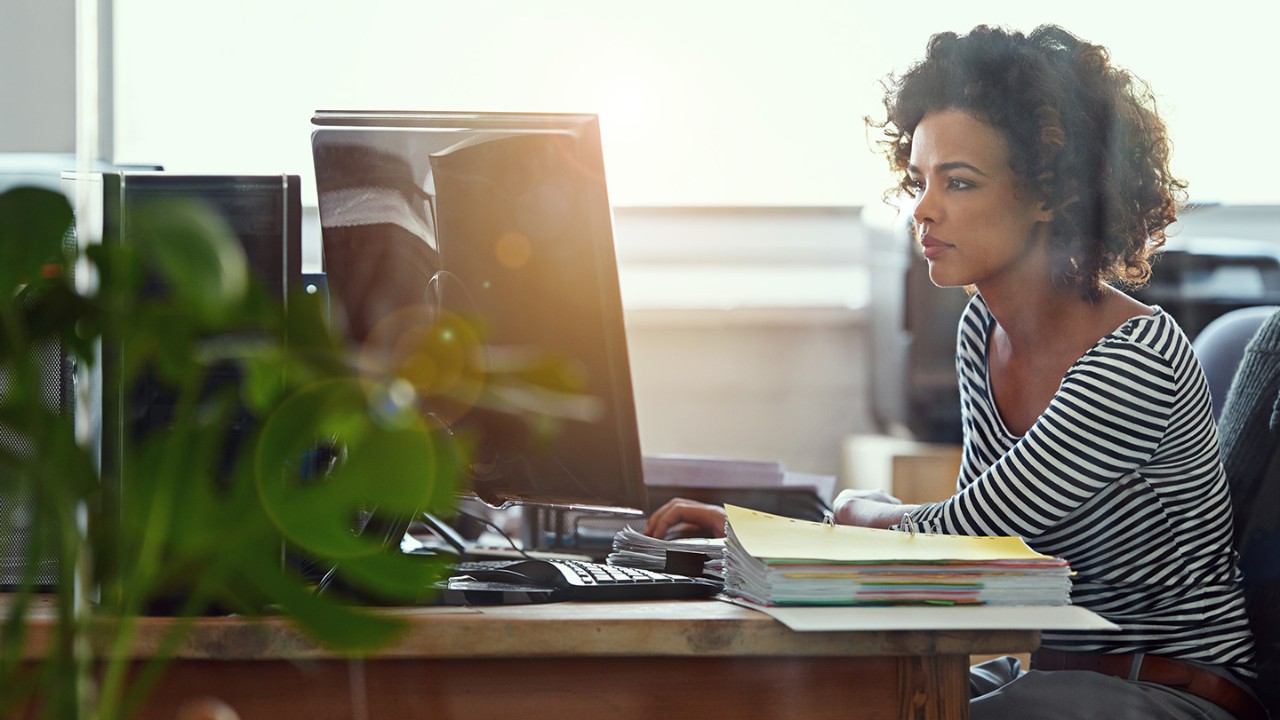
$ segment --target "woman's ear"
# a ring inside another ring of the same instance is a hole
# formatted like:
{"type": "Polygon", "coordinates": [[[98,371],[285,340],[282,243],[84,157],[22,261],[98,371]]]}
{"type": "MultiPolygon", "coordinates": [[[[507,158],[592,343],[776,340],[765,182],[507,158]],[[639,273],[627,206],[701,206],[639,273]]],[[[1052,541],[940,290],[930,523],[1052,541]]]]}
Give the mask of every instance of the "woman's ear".
{"type": "Polygon", "coordinates": [[[1036,220],[1042,222],[1052,222],[1055,218],[1057,211],[1064,211],[1076,203],[1079,199],[1078,195],[1072,195],[1054,202],[1050,199],[1046,199],[1041,202],[1036,216],[1036,220]]]}
{"type": "Polygon", "coordinates": [[[1059,203],[1053,203],[1050,199],[1046,198],[1041,200],[1035,215],[1035,220],[1039,222],[1049,223],[1055,219],[1056,211],[1060,208],[1067,206],[1073,201],[1070,200],[1059,203]]]}
{"type": "MultiPolygon", "coordinates": [[[[1036,222],[1047,223],[1054,221],[1055,212],[1058,207],[1064,207],[1072,201],[1061,203],[1056,206],[1051,205],[1051,200],[1047,198],[1043,198],[1038,201],[1038,204],[1035,209],[1033,218],[1036,222]]],[[[1022,198],[1035,202],[1035,196],[1039,195],[1026,183],[1017,185],[1014,191],[1015,197],[1022,198]]]]}

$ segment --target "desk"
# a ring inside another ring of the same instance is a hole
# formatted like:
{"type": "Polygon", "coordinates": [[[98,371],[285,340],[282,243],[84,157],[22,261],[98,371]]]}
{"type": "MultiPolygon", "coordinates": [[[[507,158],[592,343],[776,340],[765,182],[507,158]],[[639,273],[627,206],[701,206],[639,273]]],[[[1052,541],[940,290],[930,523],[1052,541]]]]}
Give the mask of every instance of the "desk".
{"type": "MultiPolygon", "coordinates": [[[[970,653],[1025,652],[1038,646],[1039,632],[1022,630],[922,632],[793,632],[764,614],[722,601],[571,603],[483,608],[407,608],[386,610],[410,620],[409,630],[397,643],[361,660],[344,659],[317,647],[282,619],[205,618],[196,623],[142,717],[172,720],[182,703],[196,696],[215,696],[233,705],[243,720],[389,718],[557,720],[704,718],[900,718],[947,720],[967,718],[967,666],[970,653]]],[[[135,654],[141,659],[153,653],[170,619],[146,618],[135,654]]],[[[35,620],[25,653],[30,660],[40,657],[47,627],[35,620]]]]}

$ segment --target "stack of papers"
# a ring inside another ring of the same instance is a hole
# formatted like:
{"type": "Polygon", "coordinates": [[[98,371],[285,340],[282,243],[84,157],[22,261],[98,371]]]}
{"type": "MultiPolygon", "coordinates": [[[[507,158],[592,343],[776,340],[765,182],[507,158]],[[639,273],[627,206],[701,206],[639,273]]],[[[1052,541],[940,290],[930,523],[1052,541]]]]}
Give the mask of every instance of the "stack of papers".
{"type": "Polygon", "coordinates": [[[652,455],[642,458],[645,485],[680,488],[802,488],[810,490],[826,504],[832,501],[836,479],[834,476],[788,471],[782,463],[774,461],[760,461],[692,455],[652,455]]]}
{"type": "Polygon", "coordinates": [[[1065,560],[1037,553],[1016,537],[978,537],[913,533],[802,521],[729,505],[724,563],[726,594],[763,606],[940,604],[945,605],[1069,605],[1070,569],[1065,560]]]}
{"type": "Polygon", "coordinates": [[[613,552],[609,554],[606,560],[611,565],[690,575],[703,575],[723,579],[725,538],[684,538],[669,540],[652,538],[628,526],[617,532],[613,542],[613,552]]]}

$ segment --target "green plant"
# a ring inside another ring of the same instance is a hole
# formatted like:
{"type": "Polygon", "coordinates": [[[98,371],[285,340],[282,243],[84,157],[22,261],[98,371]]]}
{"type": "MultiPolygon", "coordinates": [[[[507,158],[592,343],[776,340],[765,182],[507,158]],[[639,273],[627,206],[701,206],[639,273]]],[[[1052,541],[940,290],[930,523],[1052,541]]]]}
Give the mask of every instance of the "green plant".
{"type": "MultiPolygon", "coordinates": [[[[456,449],[424,423],[412,397],[394,391],[399,380],[363,377],[353,371],[340,342],[329,332],[318,298],[300,293],[288,299],[288,313],[253,281],[239,244],[216,214],[197,204],[173,201],[148,206],[131,228],[132,242],[75,249],[72,211],[62,194],[24,187],[0,195],[0,374],[0,426],[23,439],[0,447],[0,533],[15,523],[33,530],[25,549],[24,576],[8,597],[0,645],[0,716],[35,700],[47,718],[128,718],[162,671],[163,657],[138,678],[125,677],[138,616],[161,609],[187,619],[212,612],[285,613],[322,644],[358,654],[394,639],[401,621],[311,591],[310,581],[281,555],[302,556],[340,569],[347,584],[389,601],[418,602],[440,573],[440,564],[386,551],[381,540],[353,532],[353,518],[371,507],[401,516],[424,510],[449,514],[461,472],[456,449]],[[106,393],[149,379],[171,392],[173,415],[163,427],[140,438],[124,432],[125,473],[103,464],[70,413],[41,399],[39,347],[59,343],[83,368],[107,366],[106,393]],[[57,617],[53,649],[46,661],[34,666],[18,661],[33,600],[42,596],[33,571],[44,557],[58,564],[56,588],[48,595],[57,617]],[[339,447],[343,462],[318,469],[306,458],[323,447],[339,447]],[[87,628],[106,620],[112,629],[107,647],[88,647],[87,628]],[[97,277],[96,289],[77,289],[72,270],[80,277],[97,277]],[[238,424],[252,429],[237,436],[228,429],[238,424]]],[[[176,648],[184,626],[178,622],[169,643],[176,648]]]]}

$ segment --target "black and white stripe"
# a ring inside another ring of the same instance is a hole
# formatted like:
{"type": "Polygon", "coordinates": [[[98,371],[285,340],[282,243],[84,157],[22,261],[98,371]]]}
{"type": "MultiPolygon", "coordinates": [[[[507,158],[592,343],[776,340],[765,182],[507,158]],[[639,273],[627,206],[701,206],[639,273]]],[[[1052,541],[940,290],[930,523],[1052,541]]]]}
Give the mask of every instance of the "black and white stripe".
{"type": "Polygon", "coordinates": [[[1048,408],[1023,437],[1014,436],[1004,425],[995,406],[987,371],[988,338],[994,321],[980,296],[973,296],[958,330],[957,365],[964,422],[964,450],[957,494],[945,502],[923,505],[913,518],[926,531],[956,534],[1022,536],[1035,550],[1067,559],[1075,573],[1071,600],[1124,627],[1122,632],[1044,632],[1043,645],[1065,650],[1117,653],[1148,652],[1226,667],[1249,676],[1254,656],[1231,541],[1231,508],[1205,379],[1190,344],[1174,320],[1158,309],[1153,316],[1133,318],[1104,338],[1070,368],[1048,408]]]}

